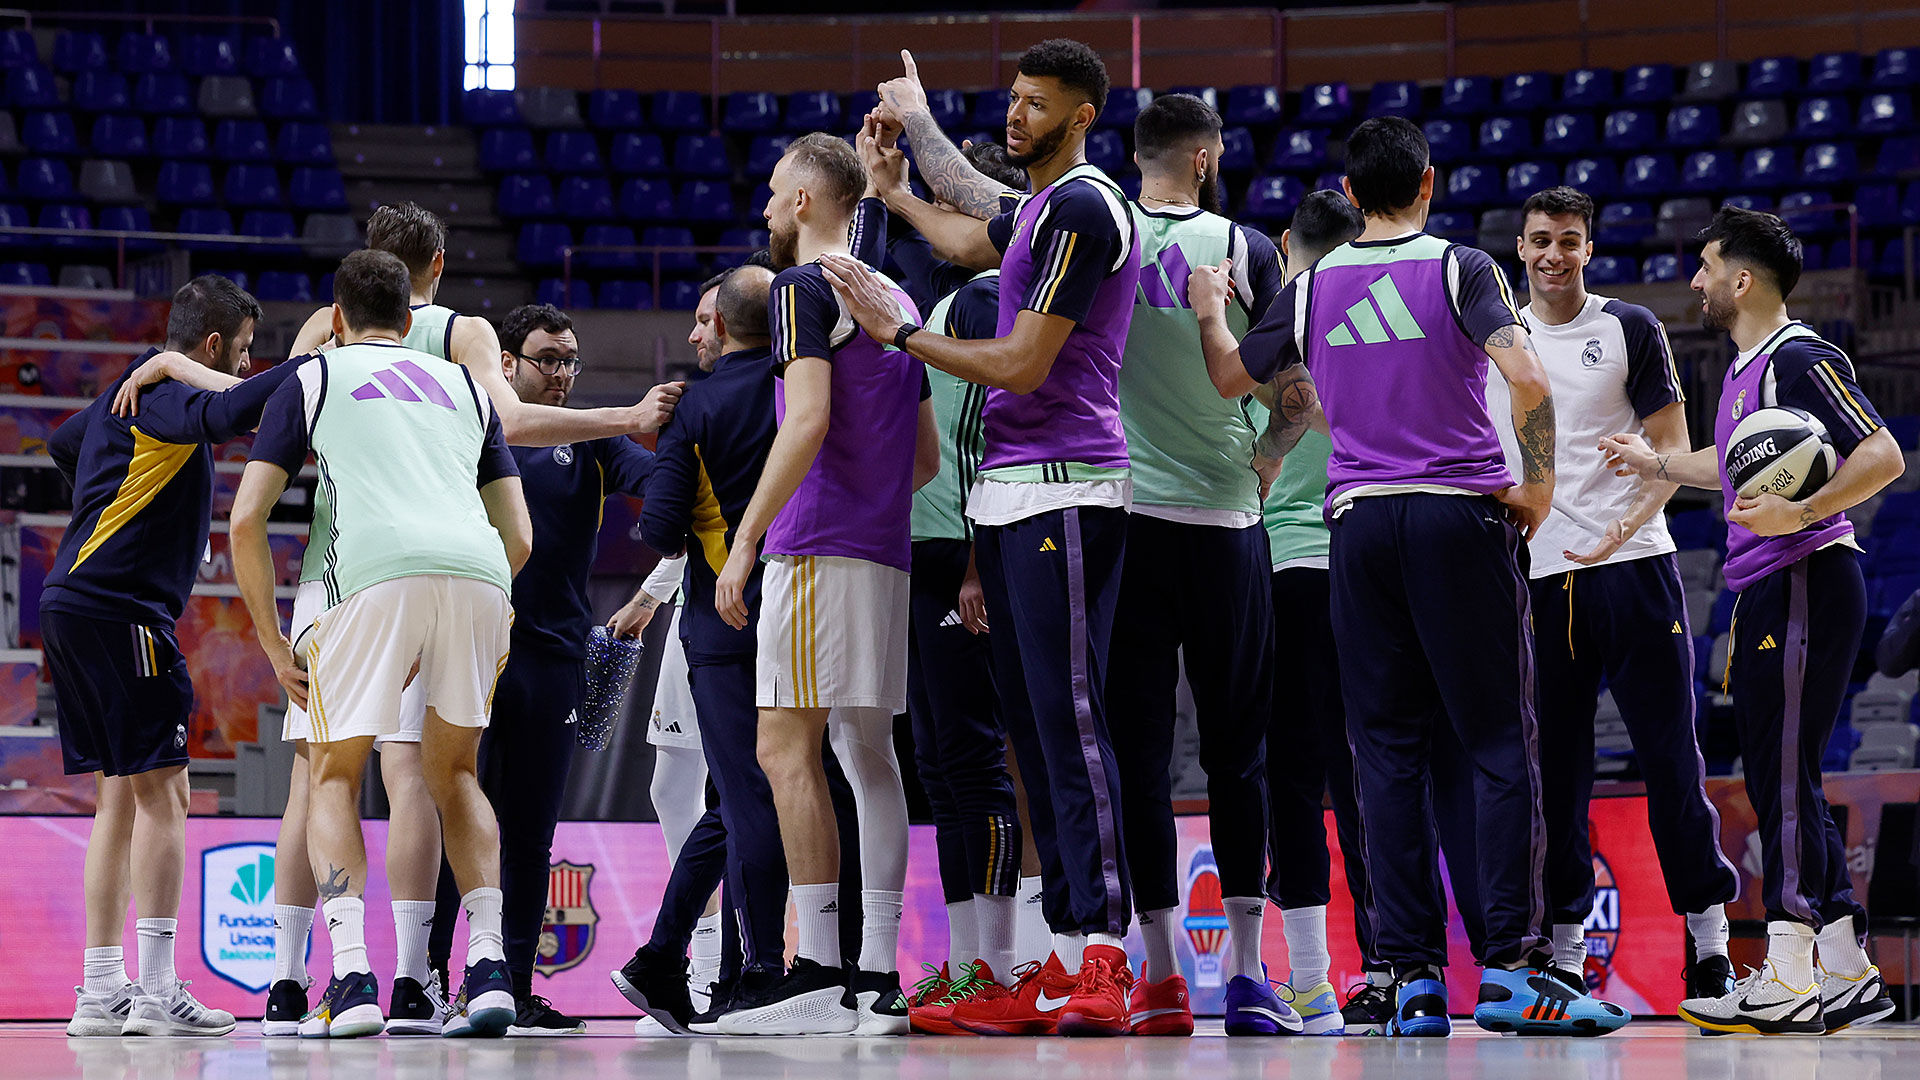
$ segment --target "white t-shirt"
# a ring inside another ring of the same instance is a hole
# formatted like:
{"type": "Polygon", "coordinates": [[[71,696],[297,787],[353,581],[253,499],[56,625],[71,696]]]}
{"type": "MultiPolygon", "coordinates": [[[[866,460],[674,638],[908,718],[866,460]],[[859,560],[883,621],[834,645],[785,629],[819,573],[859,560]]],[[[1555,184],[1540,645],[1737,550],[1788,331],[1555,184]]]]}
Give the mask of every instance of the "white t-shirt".
{"type": "MultiPolygon", "coordinates": [[[[1536,579],[1580,567],[1563,555],[1563,551],[1588,552],[1601,543],[1609,524],[1626,516],[1641,486],[1637,478],[1615,476],[1597,447],[1602,436],[1623,432],[1644,433],[1642,418],[1685,398],[1664,327],[1647,308],[1592,293],[1576,318],[1562,325],[1545,325],[1537,311],[1530,311],[1530,335],[1551,383],[1556,421],[1555,486],[1551,512],[1531,542],[1531,576],[1536,579]]],[[[1522,476],[1522,465],[1514,432],[1509,387],[1495,366],[1490,366],[1487,389],[1489,411],[1514,477],[1522,476]]],[[[1614,564],[1675,551],[1663,514],[1657,514],[1603,564],[1614,564]]]]}

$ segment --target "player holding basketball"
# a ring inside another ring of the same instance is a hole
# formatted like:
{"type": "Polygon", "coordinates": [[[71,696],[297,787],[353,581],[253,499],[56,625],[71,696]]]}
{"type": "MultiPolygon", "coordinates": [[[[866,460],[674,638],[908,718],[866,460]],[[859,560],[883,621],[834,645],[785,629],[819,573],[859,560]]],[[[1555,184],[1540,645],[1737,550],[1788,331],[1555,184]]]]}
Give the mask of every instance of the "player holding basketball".
{"type": "Polygon", "coordinates": [[[1705,244],[1692,287],[1701,297],[1704,325],[1728,333],[1739,352],[1724,379],[1713,444],[1691,453],[1661,452],[1638,435],[1620,432],[1600,440],[1609,462],[1646,480],[1722,490],[1728,524],[1727,583],[1738,596],[1730,642],[1729,688],[1733,696],[1748,795],[1759,821],[1768,940],[1766,966],[1721,995],[1683,1000],[1680,1015],[1706,1030],[1818,1034],[1884,1019],[1895,1007],[1864,949],[1865,911],[1853,895],[1844,844],[1822,791],[1821,761],[1844,699],[1866,618],[1866,597],[1854,531],[1844,512],[1881,491],[1904,472],[1903,454],[1858,384],[1850,357],[1787,312],[1786,303],[1801,273],[1802,245],[1780,217],[1727,206],[1698,238],[1705,244]],[[1772,493],[1737,497],[1722,454],[1742,416],[1776,405],[1804,410],[1823,423],[1844,463],[1821,488],[1794,501],[1772,493]]]}

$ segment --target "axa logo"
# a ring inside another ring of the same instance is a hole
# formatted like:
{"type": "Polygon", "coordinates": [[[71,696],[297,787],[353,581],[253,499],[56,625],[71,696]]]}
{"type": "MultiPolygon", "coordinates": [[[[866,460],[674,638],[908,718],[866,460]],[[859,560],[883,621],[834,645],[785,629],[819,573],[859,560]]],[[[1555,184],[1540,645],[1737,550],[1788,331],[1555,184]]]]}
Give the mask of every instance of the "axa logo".
{"type": "Polygon", "coordinates": [[[1336,347],[1425,339],[1426,335],[1409,309],[1389,274],[1383,274],[1368,287],[1369,296],[1362,298],[1346,309],[1347,320],[1326,333],[1325,339],[1328,345],[1336,347]]]}
{"type": "Polygon", "coordinates": [[[373,372],[372,379],[352,392],[350,397],[362,401],[391,398],[406,402],[427,401],[450,410],[457,408],[452,398],[442,386],[416,363],[410,360],[400,360],[388,368],[379,369],[373,372]]]}

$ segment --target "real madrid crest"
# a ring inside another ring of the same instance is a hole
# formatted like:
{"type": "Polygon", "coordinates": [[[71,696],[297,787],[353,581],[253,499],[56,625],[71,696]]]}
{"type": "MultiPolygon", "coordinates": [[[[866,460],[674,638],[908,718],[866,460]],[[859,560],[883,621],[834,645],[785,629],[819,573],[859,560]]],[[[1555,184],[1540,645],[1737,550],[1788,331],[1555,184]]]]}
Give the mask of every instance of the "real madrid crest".
{"type": "Polygon", "coordinates": [[[570,466],[574,460],[574,455],[570,445],[558,445],[553,448],[552,454],[554,462],[562,466],[570,466]]]}
{"type": "Polygon", "coordinates": [[[1593,368],[1600,364],[1603,358],[1603,348],[1599,338],[1590,338],[1584,345],[1581,355],[1581,363],[1584,368],[1593,368]]]}
{"type": "Polygon", "coordinates": [[[1731,408],[1731,418],[1736,421],[1740,419],[1744,412],[1744,405],[1747,391],[1743,389],[1739,393],[1731,408]]]}

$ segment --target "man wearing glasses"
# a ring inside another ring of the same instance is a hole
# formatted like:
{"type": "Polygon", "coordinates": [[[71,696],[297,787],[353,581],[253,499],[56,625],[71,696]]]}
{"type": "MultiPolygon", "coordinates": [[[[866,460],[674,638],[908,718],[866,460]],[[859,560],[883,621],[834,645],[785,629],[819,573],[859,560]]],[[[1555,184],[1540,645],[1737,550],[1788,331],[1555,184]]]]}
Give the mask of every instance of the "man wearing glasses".
{"type": "MultiPolygon", "coordinates": [[[[534,555],[514,582],[511,651],[493,698],[492,722],[479,746],[477,776],[499,819],[505,951],[518,1011],[510,1035],[551,1035],[583,1032],[585,1025],[532,993],[531,976],[546,906],[551,848],[575,742],[570,725],[583,692],[586,645],[592,618],[586,594],[589,569],[595,558],[602,502],[613,492],[639,497],[653,466],[653,454],[623,435],[555,446],[513,446],[533,527],[534,555]]],[[[505,317],[500,332],[502,374],[521,402],[564,407],[583,364],[570,318],[555,307],[546,304],[517,307],[505,317]]],[[[449,871],[442,867],[432,953],[436,967],[448,962],[459,896],[449,871]]]]}

